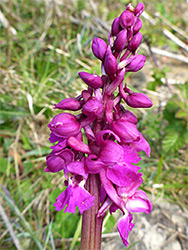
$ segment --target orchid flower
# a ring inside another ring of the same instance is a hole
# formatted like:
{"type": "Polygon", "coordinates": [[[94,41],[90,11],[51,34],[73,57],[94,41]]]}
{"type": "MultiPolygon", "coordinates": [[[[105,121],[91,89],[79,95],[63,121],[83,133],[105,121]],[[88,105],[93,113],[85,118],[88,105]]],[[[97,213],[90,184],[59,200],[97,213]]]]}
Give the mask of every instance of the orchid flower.
{"type": "Polygon", "coordinates": [[[54,205],[57,212],[64,209],[67,212],[75,213],[77,206],[83,217],[82,222],[81,250],[99,250],[101,245],[102,222],[108,210],[111,214],[120,208],[123,216],[118,220],[117,227],[124,244],[128,247],[128,235],[134,226],[133,219],[133,213],[150,213],[152,209],[152,205],[145,192],[139,189],[143,181],[143,175],[140,171],[140,167],[137,165],[141,159],[139,152],[144,151],[149,158],[150,156],[150,146],[137,127],[137,117],[127,108],[148,108],[152,107],[152,102],[145,94],[132,91],[124,81],[127,72],[135,72],[140,70],[144,66],[146,59],[144,55],[139,54],[138,49],[142,41],[142,35],[140,31],[142,27],[142,22],[140,16],[144,10],[144,3],[140,3],[134,8],[130,3],[126,8],[113,22],[109,36],[109,44],[100,38],[95,37],[92,43],[92,51],[95,57],[99,59],[101,64],[101,75],[93,74],[83,71],[79,72],[79,76],[87,86],[78,97],[73,97],[62,100],[57,104],[56,103],[54,109],[77,111],[77,115],[62,112],[54,117],[48,126],[51,131],[49,139],[51,143],[56,143],[52,148],[51,153],[46,157],[47,167],[44,171],[54,173],[62,171],[66,179],[64,182],[65,188],[63,192],[59,194],[54,205]]]}

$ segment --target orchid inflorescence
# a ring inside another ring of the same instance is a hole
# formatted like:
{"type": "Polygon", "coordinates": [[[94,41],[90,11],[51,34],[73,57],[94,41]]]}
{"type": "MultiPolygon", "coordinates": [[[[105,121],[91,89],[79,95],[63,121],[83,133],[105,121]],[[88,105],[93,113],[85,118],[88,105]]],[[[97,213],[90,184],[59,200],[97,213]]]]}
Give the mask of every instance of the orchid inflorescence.
{"type": "Polygon", "coordinates": [[[128,246],[127,238],[134,225],[132,222],[133,218],[132,213],[142,212],[151,213],[152,205],[144,191],[138,189],[143,181],[141,172],[139,172],[140,168],[136,165],[141,159],[138,152],[144,151],[149,158],[150,154],[150,147],[148,143],[142,135],[137,129],[137,119],[134,114],[126,109],[121,103],[123,101],[129,106],[133,108],[151,108],[152,102],[145,94],[132,92],[127,85],[123,83],[126,72],[135,72],[140,70],[144,66],[145,60],[145,56],[138,54],[137,50],[142,40],[142,35],[140,31],[143,23],[139,17],[144,9],[144,5],[140,3],[134,8],[130,3],[118,18],[114,20],[111,27],[111,31],[109,35],[109,45],[103,40],[96,37],[92,43],[92,49],[93,53],[101,62],[101,76],[84,72],[79,72],[79,76],[88,86],[87,90],[83,90],[80,96],[64,99],[54,106],[55,109],[75,111],[80,110],[80,114],[75,116],[71,113],[61,113],[56,115],[48,125],[51,131],[51,134],[49,139],[51,143],[59,142],[52,147],[52,151],[47,157],[47,167],[44,172],[58,172],[63,170],[66,179],[64,182],[66,189],[58,196],[54,205],[56,210],[59,211],[65,208],[64,212],[68,212],[75,213],[77,205],[81,213],[90,209],[94,204],[96,197],[90,194],[89,190],[86,190],[85,183],[91,175],[98,175],[100,182],[100,206],[96,214],[97,217],[104,217],[107,211],[114,212],[118,209],[122,210],[123,215],[118,222],[117,227],[124,244],[128,246]]]}

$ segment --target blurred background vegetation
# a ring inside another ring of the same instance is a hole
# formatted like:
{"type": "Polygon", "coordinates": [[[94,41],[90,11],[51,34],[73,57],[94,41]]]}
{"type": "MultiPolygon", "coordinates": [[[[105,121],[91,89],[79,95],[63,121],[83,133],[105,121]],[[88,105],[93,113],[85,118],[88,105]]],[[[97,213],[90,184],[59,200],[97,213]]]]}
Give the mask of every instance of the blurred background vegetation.
{"type": "MultiPolygon", "coordinates": [[[[95,0],[1,0],[0,7],[0,21],[1,35],[0,39],[1,51],[0,77],[1,81],[0,96],[1,109],[0,114],[0,185],[0,209],[2,218],[0,220],[0,249],[78,249],[79,244],[77,240],[80,236],[80,217],[78,212],[74,215],[62,212],[55,212],[53,205],[57,196],[63,190],[63,178],[62,173],[51,174],[44,173],[45,163],[45,158],[51,150],[48,138],[50,132],[46,126],[57,111],[53,111],[53,105],[64,98],[76,96],[86,87],[78,77],[78,72],[82,70],[100,73],[100,64],[92,54],[91,49],[91,41],[96,36],[107,40],[109,30],[113,19],[122,12],[129,1],[95,0]]],[[[159,197],[179,205],[182,209],[186,209],[188,197],[186,187],[187,183],[188,139],[188,76],[187,72],[188,38],[188,6],[184,0],[158,1],[144,1],[146,11],[142,17],[143,24],[142,33],[144,37],[141,52],[147,56],[146,69],[138,73],[128,75],[127,81],[131,89],[144,92],[149,95],[155,105],[151,110],[133,110],[139,120],[138,127],[150,143],[152,150],[151,158],[147,159],[144,154],[140,165],[144,174],[144,183],[142,187],[154,201],[159,197]]],[[[108,215],[104,224],[104,233],[108,233],[116,229],[116,222],[114,217],[108,215]]],[[[132,5],[136,6],[139,1],[132,0],[132,5]]]]}

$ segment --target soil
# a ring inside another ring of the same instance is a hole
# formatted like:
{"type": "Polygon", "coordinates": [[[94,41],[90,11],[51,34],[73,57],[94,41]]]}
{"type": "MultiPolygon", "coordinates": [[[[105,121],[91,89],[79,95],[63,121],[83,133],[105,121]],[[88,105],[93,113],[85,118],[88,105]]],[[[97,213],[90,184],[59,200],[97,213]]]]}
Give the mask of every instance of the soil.
{"type": "MultiPolygon", "coordinates": [[[[188,250],[188,213],[182,210],[177,204],[172,204],[160,199],[154,203],[153,208],[151,214],[134,214],[134,221],[135,225],[133,229],[130,233],[129,239],[130,247],[132,243],[133,245],[130,250],[188,250]]],[[[118,233],[115,237],[104,239],[102,243],[102,250],[124,250],[126,249],[118,233]]],[[[117,217],[122,217],[119,213],[117,217]]]]}

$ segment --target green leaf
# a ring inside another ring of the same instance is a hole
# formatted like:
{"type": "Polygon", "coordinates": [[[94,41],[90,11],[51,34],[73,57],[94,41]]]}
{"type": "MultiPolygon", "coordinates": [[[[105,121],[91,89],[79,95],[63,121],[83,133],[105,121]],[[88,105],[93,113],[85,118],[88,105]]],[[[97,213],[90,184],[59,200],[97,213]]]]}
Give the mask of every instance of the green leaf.
{"type": "Polygon", "coordinates": [[[186,130],[183,134],[184,139],[186,144],[188,144],[188,130],[186,130]]]}
{"type": "Polygon", "coordinates": [[[186,113],[184,110],[179,110],[175,115],[176,118],[185,119],[187,119],[188,117],[187,111],[186,113]]]}
{"type": "Polygon", "coordinates": [[[162,146],[163,149],[166,153],[171,152],[175,152],[179,150],[183,145],[183,136],[179,136],[181,135],[177,133],[171,133],[173,134],[169,134],[164,138],[162,146]]]}
{"type": "Polygon", "coordinates": [[[148,82],[147,87],[148,91],[149,90],[155,91],[156,89],[157,83],[154,81],[150,81],[152,82],[148,82]]]}
{"type": "Polygon", "coordinates": [[[157,184],[159,181],[160,175],[162,171],[163,163],[163,154],[160,158],[158,163],[158,167],[155,181],[157,184]]]}
{"type": "Polygon", "coordinates": [[[5,159],[0,157],[0,171],[1,173],[5,173],[8,165],[8,161],[5,159]]]}

